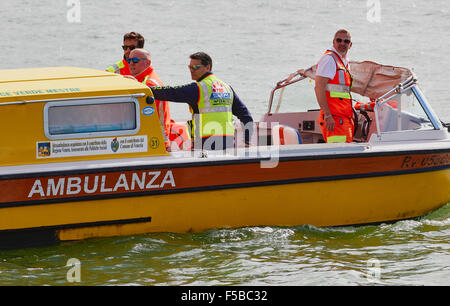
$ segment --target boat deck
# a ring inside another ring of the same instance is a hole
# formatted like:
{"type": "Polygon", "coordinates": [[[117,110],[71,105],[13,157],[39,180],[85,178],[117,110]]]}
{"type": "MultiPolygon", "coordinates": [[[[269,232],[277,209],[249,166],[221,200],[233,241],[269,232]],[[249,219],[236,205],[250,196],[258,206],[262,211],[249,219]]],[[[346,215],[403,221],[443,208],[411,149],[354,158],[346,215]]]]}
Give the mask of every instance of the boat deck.
{"type": "Polygon", "coordinates": [[[264,162],[267,168],[275,167],[278,160],[329,158],[335,158],[378,155],[396,155],[410,152],[416,154],[448,151],[450,139],[437,141],[407,141],[400,144],[395,142],[371,143],[300,144],[296,145],[270,146],[254,146],[246,148],[234,148],[224,152],[220,151],[183,151],[173,152],[167,156],[142,157],[64,162],[57,162],[46,164],[38,164],[0,167],[0,179],[10,176],[40,174],[59,172],[86,171],[95,170],[119,169],[123,167],[129,168],[152,167],[158,168],[177,167],[189,165],[264,162]]]}

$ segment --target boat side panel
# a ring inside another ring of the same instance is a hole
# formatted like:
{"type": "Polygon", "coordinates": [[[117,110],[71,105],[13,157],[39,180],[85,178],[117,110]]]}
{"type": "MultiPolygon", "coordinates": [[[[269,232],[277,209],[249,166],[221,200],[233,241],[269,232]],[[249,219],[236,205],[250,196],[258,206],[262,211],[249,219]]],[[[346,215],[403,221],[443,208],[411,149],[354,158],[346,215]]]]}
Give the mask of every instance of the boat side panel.
{"type": "Polygon", "coordinates": [[[127,198],[121,198],[5,208],[0,210],[0,221],[3,229],[30,227],[39,229],[54,228],[59,240],[72,240],[92,237],[151,232],[197,232],[213,228],[267,225],[284,226],[293,226],[307,224],[318,226],[335,226],[384,222],[417,217],[425,214],[449,202],[450,169],[428,172],[390,176],[265,186],[158,195],[127,198]],[[114,224],[114,221],[140,219],[145,218],[146,222],[114,224]],[[91,226],[80,227],[80,224],[91,224],[91,226]]]}
{"type": "Polygon", "coordinates": [[[59,174],[55,173],[44,176],[7,178],[0,179],[0,207],[27,205],[37,205],[47,203],[70,201],[101,199],[116,197],[124,197],[181,192],[181,193],[206,190],[298,183],[303,182],[337,180],[363,177],[396,175],[419,172],[434,171],[450,167],[450,154],[446,152],[441,153],[413,154],[302,160],[292,160],[280,161],[276,168],[264,168],[255,162],[249,163],[221,164],[210,163],[199,166],[192,164],[175,168],[142,168],[130,170],[94,170],[90,173],[59,174]]]}

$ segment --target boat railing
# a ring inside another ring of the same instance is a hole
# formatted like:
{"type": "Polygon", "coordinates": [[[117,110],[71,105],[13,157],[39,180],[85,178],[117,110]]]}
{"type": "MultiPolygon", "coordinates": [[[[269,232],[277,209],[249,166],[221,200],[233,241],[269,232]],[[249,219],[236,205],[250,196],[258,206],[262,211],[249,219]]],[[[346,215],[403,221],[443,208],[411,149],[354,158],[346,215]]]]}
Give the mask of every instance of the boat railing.
{"type": "MultiPolygon", "coordinates": [[[[377,133],[379,136],[382,131],[379,118],[380,110],[385,104],[391,101],[395,100],[405,94],[409,91],[413,93],[426,115],[435,129],[441,129],[442,125],[430,106],[425,100],[423,96],[417,87],[417,79],[414,74],[402,82],[386,93],[375,100],[375,105],[374,109],[376,122],[377,133]]],[[[402,104],[400,100],[396,105],[397,117],[396,115],[397,125],[397,131],[402,130],[402,118],[403,120],[402,111],[402,104]]]]}
{"type": "MultiPolygon", "coordinates": [[[[417,85],[417,79],[412,71],[409,76],[401,82],[374,100],[375,102],[373,119],[374,123],[374,128],[371,132],[379,135],[383,132],[390,132],[406,130],[425,129],[433,128],[437,130],[444,129],[444,125],[440,121],[438,117],[427,102],[425,97],[417,85]],[[416,103],[410,104],[405,98],[411,94],[416,103]],[[400,95],[401,99],[397,99],[400,95]]],[[[275,87],[271,90],[267,112],[267,116],[278,114],[282,103],[284,91],[287,86],[294,84],[307,78],[314,78],[314,65],[312,67],[290,75],[289,77],[277,82],[275,87]]],[[[356,94],[360,92],[355,90],[356,94]]]]}
{"type": "MultiPolygon", "coordinates": [[[[386,103],[401,95],[407,91],[416,84],[417,79],[413,75],[403,82],[398,84],[398,85],[387,92],[383,95],[377,98],[375,101],[376,102],[374,108],[376,126],[377,130],[377,134],[379,135],[381,134],[381,130],[379,116],[380,108],[386,103]]],[[[397,130],[401,130],[401,103],[397,103],[397,110],[398,112],[397,117],[397,130]]]]}
{"type": "MultiPolygon", "coordinates": [[[[282,100],[285,87],[293,84],[303,80],[307,78],[307,77],[308,76],[300,74],[295,75],[292,79],[288,81],[289,77],[277,82],[276,86],[272,89],[269,99],[268,111],[266,112],[269,114],[271,113],[274,97],[276,91],[280,89],[281,89],[277,104],[275,111],[276,114],[279,110],[281,105],[282,100]]],[[[313,67],[306,69],[305,72],[311,69],[313,67]]]]}
{"type": "Polygon", "coordinates": [[[380,106],[385,103],[389,101],[395,97],[407,91],[408,90],[417,83],[417,80],[414,75],[413,75],[403,82],[398,84],[398,85],[375,100],[376,104],[375,107],[380,106]]]}

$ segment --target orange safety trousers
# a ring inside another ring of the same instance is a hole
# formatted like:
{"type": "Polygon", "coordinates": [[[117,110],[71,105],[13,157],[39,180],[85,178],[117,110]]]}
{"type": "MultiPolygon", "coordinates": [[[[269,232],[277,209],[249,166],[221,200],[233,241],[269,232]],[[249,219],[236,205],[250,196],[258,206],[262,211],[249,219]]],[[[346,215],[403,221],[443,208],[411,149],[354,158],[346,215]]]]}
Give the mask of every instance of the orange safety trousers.
{"type": "Polygon", "coordinates": [[[319,119],[318,120],[325,142],[329,143],[344,142],[350,143],[353,141],[354,127],[353,118],[343,117],[336,115],[332,115],[335,122],[335,126],[334,130],[330,130],[326,129],[325,124],[324,115],[322,111],[320,111],[319,119]]]}

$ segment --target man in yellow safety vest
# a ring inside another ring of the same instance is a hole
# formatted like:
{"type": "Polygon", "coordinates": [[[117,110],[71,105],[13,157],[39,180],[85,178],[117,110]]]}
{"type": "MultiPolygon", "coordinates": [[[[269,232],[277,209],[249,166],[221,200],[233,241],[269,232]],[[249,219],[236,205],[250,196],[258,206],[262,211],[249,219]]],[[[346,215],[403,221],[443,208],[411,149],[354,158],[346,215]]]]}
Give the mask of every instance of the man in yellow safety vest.
{"type": "Polygon", "coordinates": [[[250,142],[251,135],[253,131],[253,119],[249,111],[229,85],[218,78],[211,72],[212,66],[212,60],[210,56],[203,52],[198,52],[190,55],[190,63],[188,67],[191,73],[191,77],[195,82],[186,85],[173,87],[168,86],[164,87],[151,87],[154,95],[155,99],[188,103],[192,114],[191,129],[191,134],[194,140],[194,149],[219,150],[234,147],[234,139],[235,129],[232,120],[232,115],[237,116],[244,125],[245,143],[248,146],[250,142]]]}

